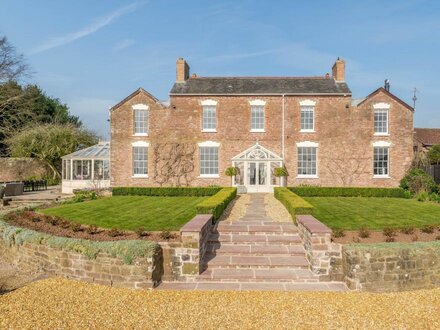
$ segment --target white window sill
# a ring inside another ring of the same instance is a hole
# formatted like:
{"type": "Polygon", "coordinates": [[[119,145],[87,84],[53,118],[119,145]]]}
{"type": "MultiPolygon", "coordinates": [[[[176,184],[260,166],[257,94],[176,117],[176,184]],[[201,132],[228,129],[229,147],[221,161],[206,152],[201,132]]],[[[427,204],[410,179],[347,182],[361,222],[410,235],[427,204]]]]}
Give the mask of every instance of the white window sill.
{"type": "Polygon", "coordinates": [[[217,132],[217,130],[215,129],[202,129],[202,132],[213,133],[217,132]]]}
{"type": "Polygon", "coordinates": [[[306,129],[302,129],[301,131],[300,129],[300,133],[315,133],[315,130],[306,129]]]}
{"type": "Polygon", "coordinates": [[[140,137],[144,137],[148,136],[148,133],[136,133],[131,136],[140,137]]]}
{"type": "Polygon", "coordinates": [[[201,175],[197,178],[217,178],[221,177],[217,174],[211,174],[207,175],[201,175]]]}
{"type": "Polygon", "coordinates": [[[392,178],[388,175],[374,175],[373,178],[376,179],[389,179],[392,178]]]}
{"type": "Polygon", "coordinates": [[[266,131],[263,129],[251,129],[250,132],[260,133],[264,133],[266,131]]]}
{"type": "Polygon", "coordinates": [[[317,175],[297,175],[297,177],[295,178],[302,179],[316,179],[320,177],[317,175]]]}
{"type": "Polygon", "coordinates": [[[374,133],[374,136],[390,136],[390,134],[388,133],[374,133]]]}
{"type": "Polygon", "coordinates": [[[139,174],[137,175],[133,175],[132,178],[148,178],[149,177],[148,174],[144,175],[139,174]]]}

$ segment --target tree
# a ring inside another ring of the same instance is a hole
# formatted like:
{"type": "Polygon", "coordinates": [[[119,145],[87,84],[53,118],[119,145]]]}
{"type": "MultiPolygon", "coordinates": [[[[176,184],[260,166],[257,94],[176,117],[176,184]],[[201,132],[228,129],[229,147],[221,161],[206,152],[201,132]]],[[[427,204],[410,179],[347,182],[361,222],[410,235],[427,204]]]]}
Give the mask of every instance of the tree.
{"type": "Polygon", "coordinates": [[[428,157],[431,164],[440,164],[440,144],[436,144],[438,145],[434,145],[429,149],[428,153],[428,157]]]}
{"type": "Polygon", "coordinates": [[[39,159],[48,165],[53,172],[53,179],[59,179],[61,170],[61,157],[65,155],[95,144],[98,142],[97,136],[93,133],[83,128],[79,128],[72,124],[39,124],[39,125],[25,128],[17,134],[7,139],[6,142],[13,157],[31,157],[39,159]]]}
{"type": "Polygon", "coordinates": [[[25,63],[23,55],[17,53],[15,47],[11,45],[5,36],[0,37],[0,83],[11,81],[16,81],[29,75],[29,66],[25,63]]]}

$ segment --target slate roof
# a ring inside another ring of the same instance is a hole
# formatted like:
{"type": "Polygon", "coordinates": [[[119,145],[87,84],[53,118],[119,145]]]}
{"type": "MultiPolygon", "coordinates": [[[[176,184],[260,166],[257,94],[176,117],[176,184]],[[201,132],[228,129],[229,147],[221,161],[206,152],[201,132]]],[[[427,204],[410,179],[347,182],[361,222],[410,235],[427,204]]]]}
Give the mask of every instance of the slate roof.
{"type": "Polygon", "coordinates": [[[109,157],[110,149],[110,142],[101,142],[93,146],[80,150],[77,151],[73,153],[63,156],[62,159],[90,159],[109,160],[110,156],[109,157]]]}
{"type": "Polygon", "coordinates": [[[415,128],[415,138],[424,145],[426,146],[430,146],[438,144],[440,144],[440,128],[415,128]]]}
{"type": "Polygon", "coordinates": [[[190,94],[201,95],[222,95],[247,94],[251,95],[262,94],[332,94],[351,95],[351,91],[345,82],[336,82],[333,78],[321,77],[197,77],[193,77],[184,82],[176,82],[173,86],[170,92],[171,95],[186,95],[190,94]]]}

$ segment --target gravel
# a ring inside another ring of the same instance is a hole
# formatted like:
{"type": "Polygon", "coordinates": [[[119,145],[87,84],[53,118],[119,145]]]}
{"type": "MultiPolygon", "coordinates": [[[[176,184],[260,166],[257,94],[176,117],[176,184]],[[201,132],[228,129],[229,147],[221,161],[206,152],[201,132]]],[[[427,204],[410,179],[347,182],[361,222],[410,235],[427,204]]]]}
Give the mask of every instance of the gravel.
{"type": "Polygon", "coordinates": [[[440,328],[440,289],[414,291],[410,292],[377,294],[369,293],[303,292],[271,292],[193,291],[137,291],[107,287],[55,278],[36,282],[8,294],[0,296],[0,328],[19,329],[79,329],[90,328],[125,329],[129,328],[144,329],[235,329],[330,328],[389,329],[440,328]]]}
{"type": "Polygon", "coordinates": [[[225,211],[222,215],[219,221],[236,221],[243,217],[245,215],[250,198],[250,194],[245,194],[243,195],[237,195],[237,197],[230,203],[229,204],[225,211]]]}
{"type": "Polygon", "coordinates": [[[281,204],[281,202],[276,199],[273,194],[266,194],[264,198],[265,204],[265,209],[268,216],[272,221],[279,222],[292,222],[292,218],[285,207],[281,204]]]}

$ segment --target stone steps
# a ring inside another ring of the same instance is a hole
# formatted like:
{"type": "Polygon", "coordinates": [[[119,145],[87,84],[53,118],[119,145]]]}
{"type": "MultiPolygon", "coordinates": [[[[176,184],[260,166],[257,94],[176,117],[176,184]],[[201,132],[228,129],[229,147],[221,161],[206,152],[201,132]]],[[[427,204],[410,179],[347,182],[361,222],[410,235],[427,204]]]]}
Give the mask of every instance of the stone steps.
{"type": "Polygon", "coordinates": [[[277,235],[279,234],[269,235],[261,235],[242,233],[244,234],[227,234],[221,233],[211,235],[208,239],[208,244],[221,244],[219,245],[228,244],[274,244],[278,245],[282,244],[295,245],[301,244],[302,240],[298,234],[292,234],[294,235],[287,234],[277,235]]]}
{"type": "Polygon", "coordinates": [[[212,281],[221,282],[247,282],[251,283],[256,282],[302,282],[315,283],[319,282],[319,277],[311,272],[309,269],[272,268],[266,268],[214,268],[212,269],[208,268],[197,277],[197,282],[204,281],[208,282],[212,281]]]}
{"type": "Polygon", "coordinates": [[[301,244],[297,244],[293,245],[280,243],[281,244],[274,244],[258,243],[254,244],[246,243],[218,243],[213,243],[207,246],[209,248],[206,252],[206,256],[215,255],[242,255],[244,256],[249,255],[262,256],[260,255],[271,256],[277,256],[281,255],[290,256],[304,256],[305,252],[304,248],[301,244]]]}
{"type": "Polygon", "coordinates": [[[268,255],[264,256],[259,256],[249,255],[245,256],[239,255],[213,255],[213,259],[206,258],[205,261],[206,269],[225,268],[233,268],[238,269],[243,268],[262,269],[266,268],[270,269],[277,268],[300,269],[309,269],[309,261],[303,256],[268,255]]]}

